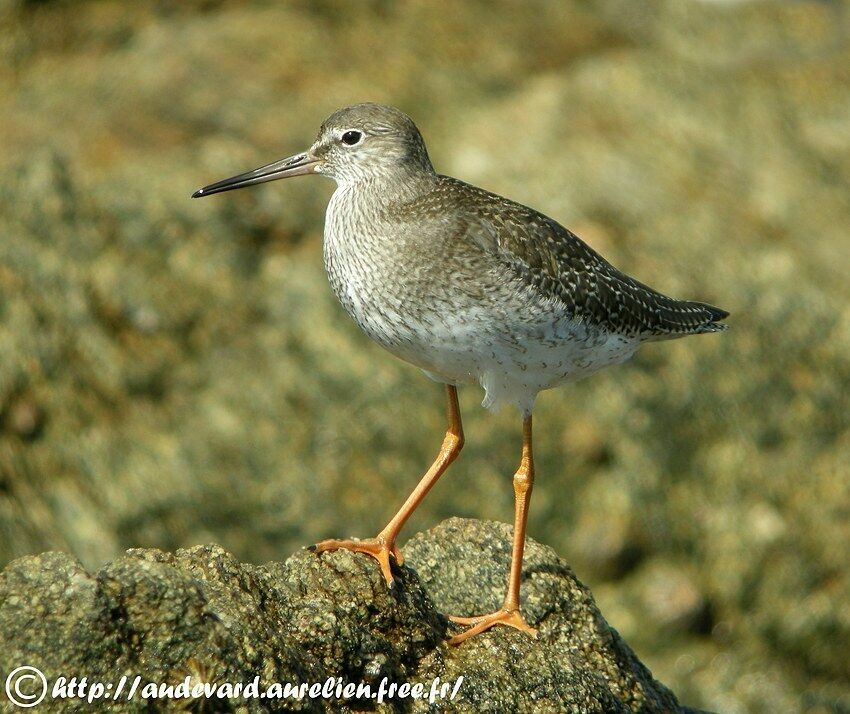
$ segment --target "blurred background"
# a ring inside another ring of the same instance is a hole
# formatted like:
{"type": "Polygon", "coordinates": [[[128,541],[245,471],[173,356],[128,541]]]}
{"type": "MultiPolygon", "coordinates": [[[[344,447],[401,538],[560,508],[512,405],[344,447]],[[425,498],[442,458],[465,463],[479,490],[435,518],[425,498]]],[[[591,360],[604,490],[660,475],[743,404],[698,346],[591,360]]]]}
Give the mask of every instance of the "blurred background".
{"type": "MultiPolygon", "coordinates": [[[[727,712],[850,712],[850,189],[850,11],[842,2],[699,1],[439,2],[31,2],[0,0],[0,562],[51,548],[73,552],[92,569],[130,546],[173,548],[214,541],[253,563],[276,559],[323,537],[374,534],[406,496],[436,452],[444,428],[442,388],[370,343],[334,302],[320,261],[323,214],[333,183],[313,177],[192,202],[188,195],[199,186],[307,148],[324,117],[339,106],[368,99],[398,105],[418,122],[438,169],[537,207],[570,227],[619,267],[669,294],[714,303],[732,312],[730,332],[645,347],[632,363],[540,397],[535,415],[538,468],[529,535],[555,548],[591,587],[606,617],[685,704],[727,712]]],[[[513,411],[491,416],[479,407],[481,390],[467,388],[461,392],[468,446],[407,527],[408,536],[451,515],[511,521],[521,422],[513,411]]]]}

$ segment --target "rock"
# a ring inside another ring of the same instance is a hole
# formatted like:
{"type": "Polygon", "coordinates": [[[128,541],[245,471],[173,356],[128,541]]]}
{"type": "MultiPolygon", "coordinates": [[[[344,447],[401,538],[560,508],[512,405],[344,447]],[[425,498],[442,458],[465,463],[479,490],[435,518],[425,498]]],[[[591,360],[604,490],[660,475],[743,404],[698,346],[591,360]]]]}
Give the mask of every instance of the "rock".
{"type": "MultiPolygon", "coordinates": [[[[400,683],[454,682],[464,676],[455,700],[440,704],[440,711],[510,711],[635,712],[683,711],[672,693],[655,680],[599,612],[590,593],[550,548],[528,541],[522,606],[528,620],[541,630],[537,641],[511,629],[498,628],[454,648],[445,643],[449,625],[441,612],[471,614],[490,611],[500,604],[510,550],[509,525],[453,518],[409,541],[395,594],[386,588],[375,565],[364,556],[343,552],[314,555],[302,549],[286,561],[258,566],[239,562],[219,546],[201,546],[169,553],[151,549],[132,549],[91,575],[73,557],[56,552],[21,558],[9,564],[0,577],[0,674],[25,664],[39,668],[51,684],[62,676],[114,683],[141,675],[140,692],[147,683],[251,682],[256,676],[261,691],[273,683],[325,682],[330,676],[378,687],[383,678],[400,683]]],[[[349,711],[376,707],[373,701],[305,699],[297,700],[214,700],[215,711],[266,711],[283,709],[349,711]]],[[[428,699],[396,700],[377,705],[379,711],[427,711],[428,699]]],[[[147,704],[139,700],[98,702],[103,711],[142,711],[147,704]]],[[[67,710],[71,702],[47,697],[43,710],[67,710]]],[[[179,702],[155,700],[154,708],[173,709],[179,702]]]]}

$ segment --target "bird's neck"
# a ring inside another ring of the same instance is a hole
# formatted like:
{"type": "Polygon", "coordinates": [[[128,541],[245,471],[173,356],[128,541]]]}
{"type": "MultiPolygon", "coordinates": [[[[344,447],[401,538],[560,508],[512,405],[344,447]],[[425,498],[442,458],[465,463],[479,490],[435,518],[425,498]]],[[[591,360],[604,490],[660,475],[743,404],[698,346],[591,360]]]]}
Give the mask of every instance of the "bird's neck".
{"type": "Polygon", "coordinates": [[[383,210],[392,204],[408,202],[432,190],[438,178],[436,173],[416,167],[411,169],[397,168],[391,172],[376,172],[366,176],[338,182],[338,191],[347,194],[351,201],[368,203],[376,210],[383,210]]]}

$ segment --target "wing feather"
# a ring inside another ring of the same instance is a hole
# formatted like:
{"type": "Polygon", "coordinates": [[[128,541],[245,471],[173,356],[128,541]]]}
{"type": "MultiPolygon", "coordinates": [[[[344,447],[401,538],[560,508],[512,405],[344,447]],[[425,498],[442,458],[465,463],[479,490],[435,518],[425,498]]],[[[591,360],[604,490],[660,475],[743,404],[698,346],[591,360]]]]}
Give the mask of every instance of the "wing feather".
{"type": "Polygon", "coordinates": [[[452,193],[455,207],[474,206],[476,210],[460,211],[458,238],[471,241],[486,250],[496,254],[518,280],[540,292],[545,298],[559,301],[578,318],[601,325],[615,332],[660,338],[721,331],[727,327],[719,322],[729,315],[726,311],[704,303],[671,298],[643,284],[618,270],[571,231],[539,212],[454,179],[441,176],[442,190],[452,193]]]}

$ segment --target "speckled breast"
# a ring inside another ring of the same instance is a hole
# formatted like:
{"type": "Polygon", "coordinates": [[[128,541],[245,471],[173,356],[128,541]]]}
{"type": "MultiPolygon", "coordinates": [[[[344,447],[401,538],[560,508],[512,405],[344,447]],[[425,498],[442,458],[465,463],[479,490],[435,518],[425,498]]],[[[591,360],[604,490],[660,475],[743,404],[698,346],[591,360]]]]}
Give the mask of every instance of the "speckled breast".
{"type": "Polygon", "coordinates": [[[324,263],[333,292],[346,311],[367,335],[392,352],[419,365],[417,354],[428,337],[426,321],[423,314],[427,309],[410,283],[408,266],[404,264],[404,256],[399,254],[399,246],[387,232],[386,227],[378,217],[366,211],[361,201],[354,201],[349,189],[340,188],[334,193],[327,210],[324,237],[324,263]]]}

